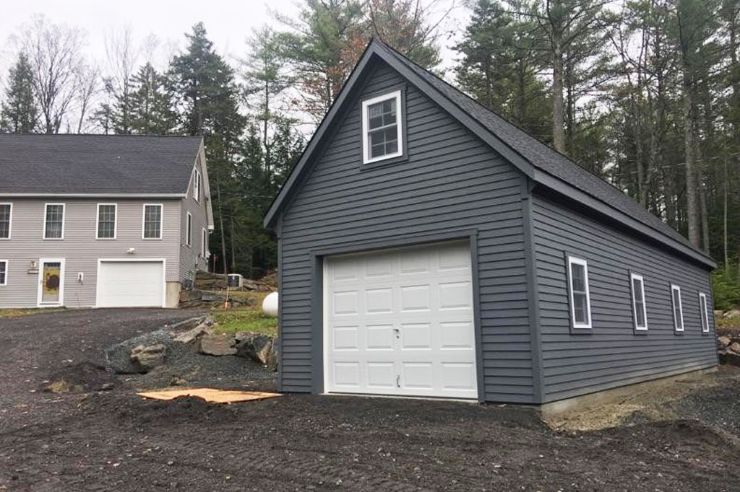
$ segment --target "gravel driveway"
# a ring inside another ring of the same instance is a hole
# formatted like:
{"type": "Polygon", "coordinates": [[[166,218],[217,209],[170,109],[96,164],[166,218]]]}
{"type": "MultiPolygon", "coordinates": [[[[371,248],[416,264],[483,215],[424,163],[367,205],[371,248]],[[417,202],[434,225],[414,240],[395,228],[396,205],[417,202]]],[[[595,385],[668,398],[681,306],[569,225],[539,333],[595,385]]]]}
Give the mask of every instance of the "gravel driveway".
{"type": "MultiPolygon", "coordinates": [[[[109,392],[57,395],[39,392],[37,387],[61,364],[84,360],[99,361],[105,345],[193,316],[193,312],[157,310],[107,310],[50,313],[0,322],[0,490],[336,490],[736,490],[740,479],[739,436],[691,419],[641,423],[592,432],[554,432],[542,424],[530,408],[437,401],[289,395],[269,400],[229,406],[210,406],[193,399],[165,402],[141,401],[124,382],[109,392]]],[[[718,389],[722,396],[693,395],[701,401],[718,401],[711,412],[739,410],[726,402],[740,400],[740,387],[733,375],[732,383],[718,389]]]]}

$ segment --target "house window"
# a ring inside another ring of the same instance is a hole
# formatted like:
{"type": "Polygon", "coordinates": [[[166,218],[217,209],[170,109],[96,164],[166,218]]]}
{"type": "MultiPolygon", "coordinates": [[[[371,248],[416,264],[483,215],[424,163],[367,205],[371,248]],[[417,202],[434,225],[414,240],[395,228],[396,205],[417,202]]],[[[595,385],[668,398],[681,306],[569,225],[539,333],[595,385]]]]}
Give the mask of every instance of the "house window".
{"type": "Polygon", "coordinates": [[[684,332],[684,325],[682,307],[681,290],[679,286],[671,283],[672,308],[673,308],[674,327],[675,331],[680,332],[684,332]]]}
{"type": "Polygon", "coordinates": [[[63,239],[64,227],[64,218],[65,204],[45,204],[45,216],[44,239],[63,239]]]}
{"type": "Polygon", "coordinates": [[[143,239],[162,239],[162,204],[144,204],[143,221],[143,239]]]}
{"type": "Polygon", "coordinates": [[[0,239],[10,239],[11,231],[11,226],[12,204],[8,203],[0,203],[0,239]]]}
{"type": "Polygon", "coordinates": [[[187,213],[186,228],[186,245],[188,246],[192,246],[192,216],[190,212],[187,213]]]}
{"type": "Polygon", "coordinates": [[[369,163],[403,155],[401,108],[401,90],[395,92],[367,100],[362,102],[363,132],[363,141],[364,163],[369,163]]]}
{"type": "Polygon", "coordinates": [[[591,321],[590,300],[588,280],[588,269],[586,260],[568,256],[568,281],[570,301],[572,328],[591,328],[591,321]]]}
{"type": "Polygon", "coordinates": [[[699,300],[701,321],[702,333],[709,333],[709,322],[708,311],[707,298],[705,293],[699,293],[699,300]]]}
{"type": "Polygon", "coordinates": [[[6,260],[0,260],[0,286],[6,286],[7,284],[8,268],[8,261],[6,260]]]}
{"type": "Polygon", "coordinates": [[[196,201],[200,203],[201,197],[201,176],[200,172],[196,169],[194,169],[193,186],[193,196],[196,201]]]}
{"type": "Polygon", "coordinates": [[[642,276],[634,273],[630,275],[634,322],[635,330],[647,330],[648,328],[646,310],[644,286],[644,281],[642,276]]]}
{"type": "Polygon", "coordinates": [[[97,211],[97,230],[96,237],[99,239],[115,239],[116,235],[117,204],[98,204],[97,211]]]}
{"type": "Polygon", "coordinates": [[[207,258],[208,233],[207,233],[206,229],[202,229],[201,246],[201,257],[206,258],[207,258]]]}

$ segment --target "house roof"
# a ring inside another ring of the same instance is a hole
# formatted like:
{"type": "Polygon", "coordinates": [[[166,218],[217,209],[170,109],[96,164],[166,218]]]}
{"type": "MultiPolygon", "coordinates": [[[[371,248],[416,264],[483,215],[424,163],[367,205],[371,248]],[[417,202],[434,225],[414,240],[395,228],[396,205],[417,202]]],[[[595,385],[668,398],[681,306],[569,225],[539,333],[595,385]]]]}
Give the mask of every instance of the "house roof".
{"type": "Polygon", "coordinates": [[[423,92],[540,186],[551,189],[579,202],[584,206],[611,217],[634,230],[661,242],[711,268],[717,267],[712,259],[703,252],[690,244],[686,238],[614,186],[584,169],[568,158],[538,140],[436,76],[411,61],[377,39],[373,38],[332,106],[317,130],[293,171],[286,181],[265,217],[265,225],[271,228],[280,211],[297,185],[311,157],[335,118],[353,93],[355,85],[361,85],[362,75],[375,61],[380,60],[388,64],[423,92]]]}
{"type": "Polygon", "coordinates": [[[29,195],[125,195],[152,196],[183,195],[187,193],[192,170],[202,143],[202,137],[109,135],[28,135],[0,134],[0,195],[29,195]]]}

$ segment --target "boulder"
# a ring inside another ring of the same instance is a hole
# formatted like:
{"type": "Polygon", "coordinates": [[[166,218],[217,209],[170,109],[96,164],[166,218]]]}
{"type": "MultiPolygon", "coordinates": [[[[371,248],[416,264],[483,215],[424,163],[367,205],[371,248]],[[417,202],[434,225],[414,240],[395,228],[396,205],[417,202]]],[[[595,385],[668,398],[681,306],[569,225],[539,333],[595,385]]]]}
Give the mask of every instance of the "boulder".
{"type": "Polygon", "coordinates": [[[208,355],[218,356],[233,355],[237,354],[237,349],[235,346],[235,339],[233,335],[227,334],[214,334],[210,333],[203,335],[200,339],[200,353],[208,355]]]}
{"type": "Polygon", "coordinates": [[[724,313],[724,318],[740,318],[740,310],[736,309],[734,309],[724,313]]]}
{"type": "Polygon", "coordinates": [[[211,327],[206,320],[195,327],[189,330],[180,333],[174,334],[173,340],[176,342],[188,344],[193,343],[204,335],[212,332],[211,327]]]}
{"type": "Polygon", "coordinates": [[[718,344],[723,348],[729,346],[732,342],[730,338],[726,336],[722,336],[718,337],[718,344]]]}
{"type": "Polygon", "coordinates": [[[740,354],[740,343],[736,342],[732,342],[727,349],[728,351],[733,352],[737,354],[740,354]]]}
{"type": "Polygon", "coordinates": [[[144,373],[148,372],[154,368],[164,364],[167,350],[165,345],[161,343],[150,345],[139,345],[133,348],[130,353],[130,358],[132,362],[138,369],[140,373],[144,373]]]}
{"type": "Polygon", "coordinates": [[[241,332],[235,336],[236,341],[237,355],[245,358],[249,358],[253,360],[269,367],[277,365],[277,357],[275,351],[275,341],[272,337],[260,334],[245,332],[241,332]]]}
{"type": "Polygon", "coordinates": [[[724,315],[724,311],[720,310],[714,310],[713,312],[715,320],[716,319],[721,319],[724,315]]]}
{"type": "Polygon", "coordinates": [[[141,373],[142,369],[138,364],[133,361],[131,357],[133,349],[140,346],[147,347],[160,344],[168,348],[173,343],[172,338],[169,332],[165,330],[159,330],[141,335],[111,346],[105,349],[106,365],[116,373],[129,374],[141,373]]]}
{"type": "Polygon", "coordinates": [[[719,353],[719,360],[721,364],[725,364],[740,367],[740,354],[736,354],[731,352],[725,352],[723,351],[719,353]]]}

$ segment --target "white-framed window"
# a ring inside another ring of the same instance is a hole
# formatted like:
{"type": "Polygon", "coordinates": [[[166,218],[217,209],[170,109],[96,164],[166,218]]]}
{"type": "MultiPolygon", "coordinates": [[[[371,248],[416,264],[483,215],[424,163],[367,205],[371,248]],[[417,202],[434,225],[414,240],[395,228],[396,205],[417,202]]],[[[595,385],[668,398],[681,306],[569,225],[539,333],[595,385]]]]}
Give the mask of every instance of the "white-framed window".
{"type": "Polygon", "coordinates": [[[680,332],[684,332],[684,324],[682,306],[681,291],[680,286],[671,283],[671,294],[672,304],[674,323],[674,327],[675,331],[680,332]]]}
{"type": "Polygon", "coordinates": [[[587,261],[576,257],[568,256],[567,260],[568,266],[568,285],[572,327],[579,329],[590,329],[592,326],[587,261]]]}
{"type": "Polygon", "coordinates": [[[190,212],[187,212],[186,223],[186,245],[190,247],[192,246],[192,216],[190,212]]]}
{"type": "Polygon", "coordinates": [[[363,138],[363,161],[366,164],[403,155],[402,103],[401,90],[393,92],[369,99],[362,102],[363,138]]]}
{"type": "Polygon", "coordinates": [[[8,282],[8,260],[0,260],[0,286],[7,286],[8,282]]]}
{"type": "Polygon", "coordinates": [[[708,308],[707,297],[705,293],[699,292],[699,303],[700,309],[701,323],[702,333],[709,333],[709,323],[708,308]]]}
{"type": "Polygon", "coordinates": [[[630,277],[634,323],[635,329],[642,331],[648,329],[648,325],[646,309],[644,285],[644,281],[642,276],[631,272],[630,277]]]}
{"type": "Polygon", "coordinates": [[[201,244],[201,257],[203,258],[207,258],[208,244],[208,233],[206,229],[202,227],[201,244]]]}
{"type": "Polygon", "coordinates": [[[194,169],[193,182],[193,198],[199,203],[201,199],[201,175],[198,169],[194,169]]]}
{"type": "Polygon", "coordinates": [[[12,203],[0,203],[0,240],[5,239],[11,239],[12,217],[12,203]]]}
{"type": "Polygon", "coordinates": [[[113,203],[99,203],[97,206],[97,214],[96,237],[98,239],[115,239],[117,232],[117,204],[113,203]]]}
{"type": "Polygon", "coordinates": [[[143,239],[162,239],[162,218],[163,204],[143,204],[143,214],[142,235],[143,239]]]}
{"type": "Polygon", "coordinates": [[[47,203],[45,206],[45,218],[43,239],[64,239],[64,227],[65,203],[47,203]]]}

